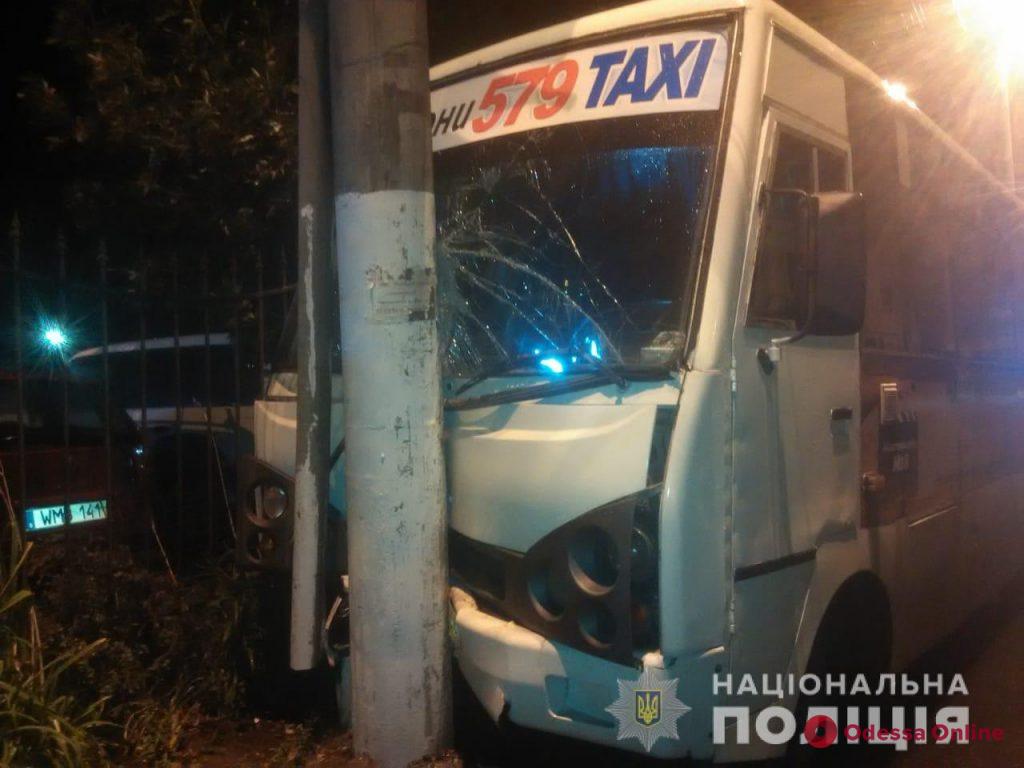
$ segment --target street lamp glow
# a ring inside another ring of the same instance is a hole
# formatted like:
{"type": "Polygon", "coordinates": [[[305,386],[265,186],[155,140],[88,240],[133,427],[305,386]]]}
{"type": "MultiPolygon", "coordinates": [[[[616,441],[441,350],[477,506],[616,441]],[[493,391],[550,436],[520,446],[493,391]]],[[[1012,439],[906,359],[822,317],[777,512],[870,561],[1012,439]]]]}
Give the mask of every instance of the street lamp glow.
{"type": "Polygon", "coordinates": [[[1011,90],[1014,73],[1024,72],[1024,48],[1020,43],[1020,33],[1024,26],[1024,3],[1020,0],[953,0],[955,10],[965,30],[988,40],[993,50],[994,62],[1002,88],[1003,110],[1003,124],[1005,137],[1004,158],[1006,167],[1005,180],[1012,187],[1016,186],[1016,167],[1014,141],[1014,122],[1011,101],[1011,90]]]}
{"type": "Polygon", "coordinates": [[[65,333],[59,327],[52,327],[45,329],[43,335],[43,339],[49,347],[56,349],[62,349],[67,345],[68,339],[65,333]]]}
{"type": "Polygon", "coordinates": [[[1014,70],[1024,65],[1024,53],[1020,45],[1020,32],[1024,25],[1024,4],[1019,0],[954,0],[954,7],[960,21],[967,30],[987,38],[995,48],[996,62],[1001,76],[1005,78],[1014,70]]]}
{"type": "Polygon", "coordinates": [[[903,83],[883,80],[883,86],[889,98],[896,102],[901,103],[913,109],[917,109],[917,105],[915,101],[910,98],[907,86],[903,83]]]}

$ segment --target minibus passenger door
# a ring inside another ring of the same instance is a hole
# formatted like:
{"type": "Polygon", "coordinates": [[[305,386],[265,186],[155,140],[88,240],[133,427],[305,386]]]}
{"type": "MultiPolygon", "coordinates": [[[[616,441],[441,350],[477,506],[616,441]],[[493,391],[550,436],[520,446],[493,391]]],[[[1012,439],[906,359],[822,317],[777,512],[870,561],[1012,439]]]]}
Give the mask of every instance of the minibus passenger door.
{"type": "MultiPolygon", "coordinates": [[[[817,244],[794,241],[805,236],[799,217],[825,216],[831,201],[858,207],[861,201],[847,192],[851,188],[847,147],[771,119],[770,152],[761,195],[755,259],[745,320],[737,341],[737,376],[746,388],[747,419],[760,420],[763,455],[775,476],[762,478],[766,489],[775,488],[772,530],[773,541],[756,557],[763,559],[809,553],[830,540],[855,538],[859,509],[859,361],[857,339],[858,320],[848,328],[812,320],[815,290],[842,306],[847,287],[850,292],[850,314],[863,314],[863,247],[859,257],[833,259],[829,249],[845,249],[848,236],[814,231],[820,220],[807,223],[812,237],[823,241],[817,244]],[[819,246],[826,250],[810,260],[800,250],[812,251],[819,246]],[[852,275],[838,274],[849,267],[852,275]]],[[[863,227],[854,223],[853,232],[862,235],[863,227]]],[[[827,216],[848,216],[837,209],[827,216]]]]}
{"type": "Polygon", "coordinates": [[[857,335],[799,334],[807,319],[807,265],[778,243],[787,233],[766,230],[767,216],[810,216],[823,198],[849,198],[853,203],[847,149],[838,143],[817,139],[813,133],[784,126],[768,112],[758,206],[749,243],[733,345],[735,373],[733,562],[736,636],[731,652],[732,675],[792,672],[795,644],[811,579],[819,566],[818,549],[832,542],[855,539],[859,509],[859,363],[857,335]]]}

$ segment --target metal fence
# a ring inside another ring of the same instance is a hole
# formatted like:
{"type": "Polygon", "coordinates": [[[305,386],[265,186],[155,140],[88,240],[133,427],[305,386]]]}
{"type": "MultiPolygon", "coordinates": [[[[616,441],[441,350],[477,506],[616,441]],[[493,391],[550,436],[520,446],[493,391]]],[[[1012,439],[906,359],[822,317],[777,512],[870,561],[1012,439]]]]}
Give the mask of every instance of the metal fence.
{"type": "Polygon", "coordinates": [[[101,243],[74,242],[57,233],[22,233],[15,219],[0,266],[0,306],[8,308],[0,327],[8,327],[0,353],[0,458],[18,523],[29,536],[101,536],[130,544],[180,570],[232,547],[236,458],[253,449],[253,408],[289,317],[294,288],[293,257],[282,244],[223,257],[181,249],[120,248],[113,254],[101,243]]]}

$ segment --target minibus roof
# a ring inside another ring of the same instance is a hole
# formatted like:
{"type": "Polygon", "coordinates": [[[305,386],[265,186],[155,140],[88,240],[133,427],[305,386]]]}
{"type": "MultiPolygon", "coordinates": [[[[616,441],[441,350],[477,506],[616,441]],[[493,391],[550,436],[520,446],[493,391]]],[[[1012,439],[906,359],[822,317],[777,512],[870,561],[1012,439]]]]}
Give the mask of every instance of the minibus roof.
{"type": "Polygon", "coordinates": [[[430,73],[433,82],[482,67],[487,67],[532,51],[576,39],[599,35],[634,26],[723,12],[741,10],[754,4],[746,0],[648,0],[578,18],[520,35],[460,56],[432,67],[430,73]]]}
{"type": "MultiPolygon", "coordinates": [[[[179,336],[177,346],[181,349],[205,347],[207,343],[205,333],[179,336]]],[[[142,345],[139,340],[126,342],[120,342],[109,344],[107,350],[109,354],[129,353],[141,351],[142,345]]],[[[157,350],[171,349],[175,347],[174,337],[159,337],[145,340],[146,352],[157,350]]],[[[231,345],[231,338],[227,332],[209,333],[209,346],[214,347],[231,345]]],[[[103,346],[81,350],[72,356],[72,361],[103,355],[103,346]]]]}
{"type": "MultiPolygon", "coordinates": [[[[764,13],[768,21],[787,36],[847,73],[886,93],[884,80],[865,64],[848,53],[792,13],[770,0],[647,0],[571,20],[520,35],[457,57],[432,67],[430,73],[431,83],[439,83],[481,69],[493,69],[537,50],[560,45],[570,41],[598,36],[618,30],[693,17],[702,17],[757,9],[764,13]]],[[[909,117],[938,139],[964,162],[1002,191],[1004,197],[1024,213],[1024,204],[1004,181],[996,176],[975,157],[941,129],[934,121],[915,107],[904,106],[909,117]]]]}

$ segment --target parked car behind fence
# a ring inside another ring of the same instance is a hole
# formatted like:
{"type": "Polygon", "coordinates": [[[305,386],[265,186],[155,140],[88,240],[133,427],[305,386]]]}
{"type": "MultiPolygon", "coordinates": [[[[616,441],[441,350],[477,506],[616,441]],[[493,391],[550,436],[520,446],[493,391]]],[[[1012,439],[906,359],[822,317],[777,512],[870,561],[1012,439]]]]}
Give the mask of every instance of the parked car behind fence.
{"type": "Polygon", "coordinates": [[[23,381],[23,406],[20,421],[18,413],[18,377],[8,372],[0,372],[0,459],[10,499],[23,531],[28,535],[53,534],[71,528],[113,526],[126,534],[140,529],[140,469],[143,456],[142,437],[124,410],[111,407],[108,433],[105,426],[105,408],[98,389],[85,382],[70,380],[66,384],[60,377],[26,376],[23,381]]]}

